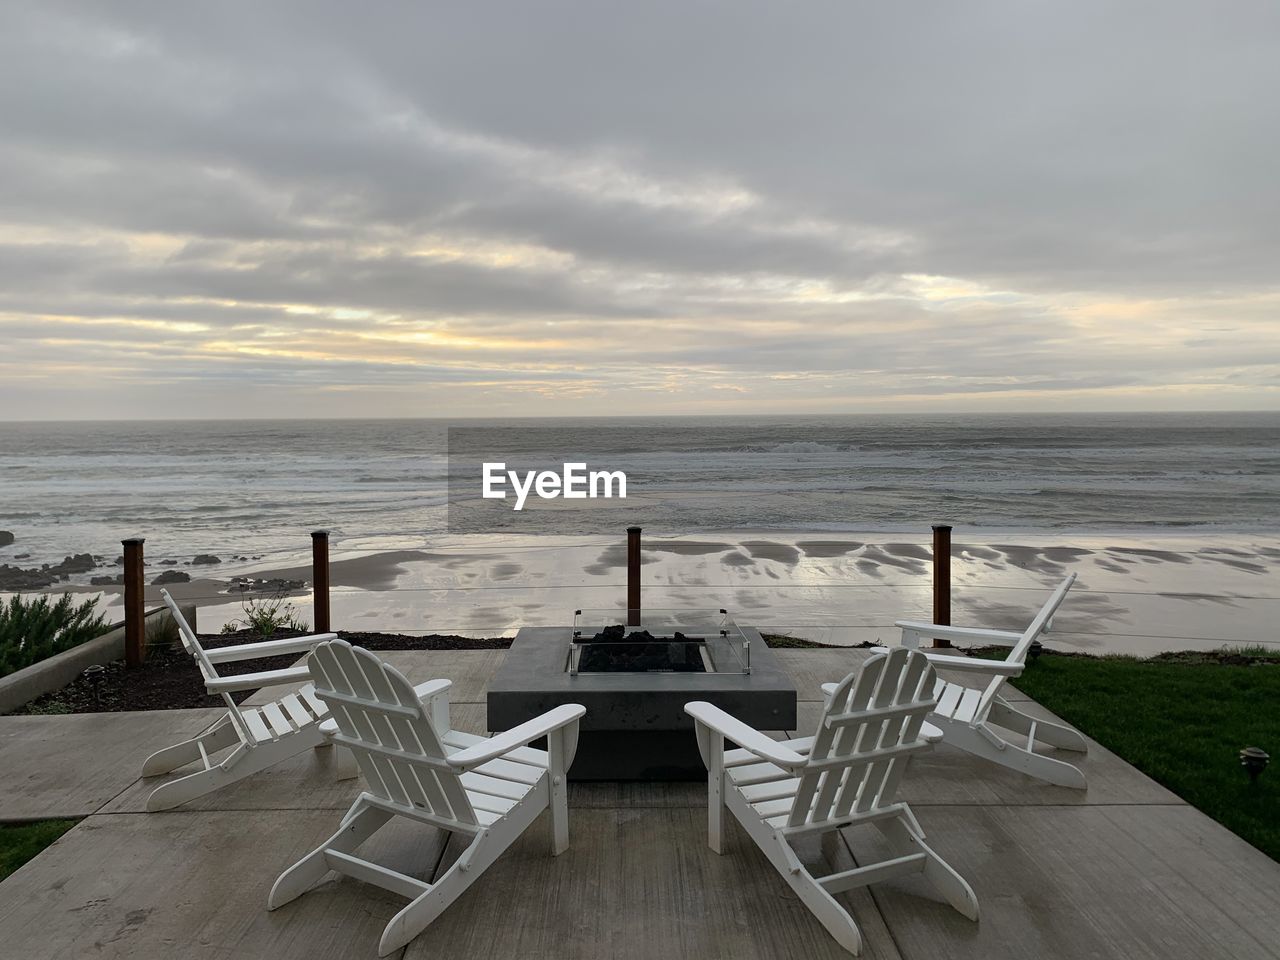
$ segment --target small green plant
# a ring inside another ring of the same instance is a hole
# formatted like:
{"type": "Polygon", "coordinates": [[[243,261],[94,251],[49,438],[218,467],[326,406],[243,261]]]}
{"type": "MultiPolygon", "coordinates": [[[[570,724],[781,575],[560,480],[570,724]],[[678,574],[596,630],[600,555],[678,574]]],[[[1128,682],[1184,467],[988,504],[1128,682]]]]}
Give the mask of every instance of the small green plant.
{"type": "Polygon", "coordinates": [[[6,603],[0,603],[0,677],[8,674],[76,646],[105,632],[109,627],[104,617],[95,613],[95,602],[92,598],[76,605],[70,594],[64,594],[55,602],[51,603],[49,594],[35,597],[15,595],[6,603]]]}
{"type": "Polygon", "coordinates": [[[243,618],[238,618],[228,622],[222,629],[222,633],[231,633],[248,628],[262,638],[271,636],[278,629],[286,629],[304,631],[309,630],[309,625],[299,617],[292,603],[282,591],[274,594],[263,596],[245,596],[242,600],[243,618]]]}
{"type": "Polygon", "coordinates": [[[54,699],[40,704],[32,703],[27,706],[24,712],[28,715],[65,715],[73,712],[70,706],[60,700],[54,699]]]}

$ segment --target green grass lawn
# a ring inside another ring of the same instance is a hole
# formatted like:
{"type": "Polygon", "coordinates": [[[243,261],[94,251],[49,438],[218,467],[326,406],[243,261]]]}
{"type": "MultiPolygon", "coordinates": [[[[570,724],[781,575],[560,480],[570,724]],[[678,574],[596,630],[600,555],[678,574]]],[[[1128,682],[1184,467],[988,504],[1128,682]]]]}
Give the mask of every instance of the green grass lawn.
{"type": "Polygon", "coordinates": [[[18,824],[0,824],[0,882],[57,840],[78,821],[68,819],[57,819],[18,824]]]}
{"type": "Polygon", "coordinates": [[[1169,789],[1275,859],[1280,860],[1280,662],[1232,664],[1183,654],[1180,659],[1094,658],[1046,655],[1031,663],[1014,685],[1169,789]],[[1275,761],[1252,785],[1237,755],[1246,746],[1262,747],[1275,761]]]}

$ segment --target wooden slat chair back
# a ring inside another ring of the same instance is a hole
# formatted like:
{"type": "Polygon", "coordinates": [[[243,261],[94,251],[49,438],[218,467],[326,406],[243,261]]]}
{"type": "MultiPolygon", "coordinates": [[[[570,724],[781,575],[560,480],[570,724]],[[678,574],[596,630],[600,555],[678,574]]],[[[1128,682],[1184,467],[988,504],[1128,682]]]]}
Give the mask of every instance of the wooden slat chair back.
{"type": "MultiPolygon", "coordinates": [[[[223,679],[201,644],[198,637],[167,590],[161,590],[161,596],[177,626],[180,639],[185,649],[195,662],[208,689],[210,682],[223,679]]],[[[250,746],[260,742],[246,722],[239,706],[232,696],[230,690],[223,689],[215,695],[221,699],[228,710],[228,719],[234,726],[243,741],[250,746]]]]}
{"type": "Polygon", "coordinates": [[[911,754],[928,748],[939,732],[925,730],[924,719],[936,705],[933,695],[937,675],[924,654],[901,647],[874,654],[855,672],[833,686],[815,735],[777,742],[709,703],[697,701],[686,704],[686,712],[693,717],[700,750],[708,770],[708,835],[710,848],[720,854],[724,845],[723,809],[730,811],[802,902],[844,948],[857,955],[863,940],[854,919],[834,895],[908,874],[923,874],[956,910],[976,921],[979,907],[970,886],[930,847],[909,806],[896,796],[911,754]],[[802,836],[827,835],[854,826],[873,826],[882,833],[892,854],[888,859],[816,876],[799,858],[792,843],[802,836]],[[726,750],[725,741],[739,745],[726,750]]]}
{"type": "Polygon", "coordinates": [[[935,672],[923,656],[909,656],[904,648],[897,652],[869,659],[862,670],[841,680],[826,706],[786,824],[790,828],[808,828],[847,823],[850,815],[868,815],[892,803],[910,755],[930,746],[918,738],[925,718],[934,706],[935,672]]]}
{"type": "MultiPolygon", "coordinates": [[[[939,703],[927,721],[941,729],[947,743],[1000,765],[1056,785],[1086,790],[1088,780],[1076,765],[1036,750],[1040,745],[1077,752],[1087,752],[1087,742],[1080,733],[1062,724],[1026,713],[1001,695],[1006,683],[1024,671],[1032,645],[1046,633],[1077,577],[1074,573],[1062,579],[1022,633],[898,620],[904,647],[915,649],[927,637],[983,645],[1011,645],[1004,660],[959,656],[943,651],[925,651],[934,667],[980,680],[982,687],[939,678],[933,692],[939,703]],[[1019,735],[1012,741],[1003,730],[1019,735]]],[[[834,685],[826,684],[823,692],[831,691],[834,685]]]]}
{"type": "Polygon", "coordinates": [[[449,765],[443,744],[414,688],[399,672],[365,650],[342,642],[321,644],[312,653],[310,667],[317,696],[326,703],[339,731],[330,737],[333,742],[352,749],[370,794],[404,813],[433,822],[448,829],[478,828],[477,818],[461,782],[459,772],[449,765]]]}
{"type": "MultiPolygon", "coordinates": [[[[1033,642],[1037,641],[1050,627],[1053,618],[1078,576],[1072,572],[1056,588],[1011,649],[1005,660],[1006,664],[1021,665],[1025,663],[1033,642]]],[[[1010,678],[1006,675],[999,675],[992,678],[983,692],[974,712],[976,717],[984,717],[1005,683],[1010,678]]]]}
{"type": "Polygon", "coordinates": [[[298,898],[332,870],[407,897],[410,902],[389,919],[377,949],[384,956],[405,946],[443,911],[548,808],[553,855],[568,847],[567,773],[576,748],[579,721],[586,709],[576,704],[564,704],[508,731],[486,738],[451,729],[448,706],[449,680],[433,680],[415,687],[398,671],[369,652],[337,639],[317,645],[308,662],[317,696],[327,705],[331,716],[322,726],[330,741],[353,751],[367,787],[356,799],[331,837],[278,876],[267,901],[272,911],[298,898]],[[399,815],[441,829],[467,841],[454,861],[442,863],[428,879],[401,873],[357,855],[357,850],[383,826],[399,815]],[[528,745],[545,736],[546,751],[528,745]]]}

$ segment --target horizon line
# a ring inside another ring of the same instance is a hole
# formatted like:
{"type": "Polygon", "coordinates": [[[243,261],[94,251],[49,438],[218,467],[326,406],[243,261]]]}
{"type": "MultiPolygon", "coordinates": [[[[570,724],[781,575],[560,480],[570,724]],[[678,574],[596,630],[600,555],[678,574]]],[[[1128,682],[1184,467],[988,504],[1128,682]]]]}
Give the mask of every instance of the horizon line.
{"type": "Polygon", "coordinates": [[[136,417],[0,419],[0,425],[96,423],[178,423],[239,422],[366,422],[399,420],[412,421],[515,420],[627,420],[652,419],[789,419],[857,417],[900,417],[904,418],[994,416],[1013,418],[1136,415],[1175,416],[1226,414],[1280,414],[1280,408],[1172,410],[1137,409],[1031,411],[984,410],[956,411],[869,411],[834,413],[686,413],[583,415],[544,415],[510,414],[434,416],[286,417],[203,417],[136,417]]]}

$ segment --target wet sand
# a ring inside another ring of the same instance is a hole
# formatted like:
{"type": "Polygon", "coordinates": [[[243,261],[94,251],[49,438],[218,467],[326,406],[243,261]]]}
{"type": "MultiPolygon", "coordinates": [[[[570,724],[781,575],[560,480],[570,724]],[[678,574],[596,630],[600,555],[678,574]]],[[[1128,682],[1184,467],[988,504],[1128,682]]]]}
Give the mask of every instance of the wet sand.
{"type": "MultiPolygon", "coordinates": [[[[1053,642],[1082,651],[1144,653],[1274,640],[1273,624],[1280,621],[1280,542],[1261,538],[1169,536],[1005,536],[986,543],[958,536],[952,553],[953,623],[1010,629],[1024,626],[1052,585],[1072,571],[1080,577],[1055,624],[1053,642]]],[[[755,531],[709,538],[645,538],[642,553],[645,606],[728,609],[745,623],[834,643],[894,642],[894,620],[930,618],[932,567],[927,531],[915,543],[901,533],[843,539],[755,531]]],[[[335,543],[331,568],[333,620],[346,628],[493,635],[525,625],[569,624],[574,609],[624,605],[626,539],[620,537],[438,536],[420,549],[349,550],[335,543]]],[[[241,596],[227,593],[228,579],[204,578],[168,588],[175,597],[201,604],[200,629],[210,631],[243,614],[241,596]]],[[[309,563],[234,571],[252,577],[310,580],[309,563]]],[[[119,615],[119,588],[94,588],[111,615],[119,615]]],[[[310,617],[310,594],[299,590],[290,599],[303,618],[310,617]]]]}

